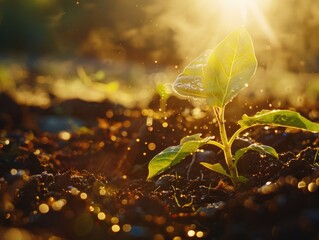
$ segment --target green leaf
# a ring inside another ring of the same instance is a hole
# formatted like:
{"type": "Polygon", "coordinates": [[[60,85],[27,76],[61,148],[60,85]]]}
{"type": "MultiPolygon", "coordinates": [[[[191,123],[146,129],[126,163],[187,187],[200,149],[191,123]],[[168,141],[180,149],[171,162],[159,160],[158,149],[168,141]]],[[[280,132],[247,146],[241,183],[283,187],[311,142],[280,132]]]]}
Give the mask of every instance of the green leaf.
{"type": "Polygon", "coordinates": [[[159,174],[163,172],[169,168],[177,164],[189,155],[197,151],[201,147],[207,143],[212,137],[202,138],[199,136],[202,134],[195,134],[190,136],[189,136],[182,139],[180,145],[168,147],[158,154],[150,161],[148,166],[149,172],[147,179],[148,180],[159,174]]]}
{"type": "Polygon", "coordinates": [[[185,137],[180,140],[180,145],[181,145],[187,142],[192,141],[200,141],[204,139],[202,138],[201,137],[202,134],[200,133],[196,133],[198,134],[195,134],[188,136],[185,137]]]}
{"type": "Polygon", "coordinates": [[[242,117],[242,120],[238,121],[241,127],[250,127],[258,125],[265,125],[278,126],[294,128],[311,131],[315,132],[319,132],[319,124],[313,122],[302,116],[298,112],[287,110],[264,110],[257,113],[253,116],[247,116],[245,113],[242,117]]]}
{"type": "Polygon", "coordinates": [[[259,152],[261,154],[267,154],[273,156],[278,159],[279,158],[278,154],[275,149],[271,147],[266,145],[263,145],[255,143],[253,144],[252,144],[247,147],[237,150],[234,157],[235,165],[236,166],[238,161],[246,152],[250,150],[259,152]]]}
{"type": "MultiPolygon", "coordinates": [[[[210,164],[205,162],[201,162],[200,164],[209,169],[218,173],[226,176],[230,178],[231,178],[231,177],[222,166],[220,163],[212,164],[210,164]]],[[[245,183],[249,180],[243,176],[238,176],[237,180],[241,183],[245,183]]]]}
{"type": "Polygon", "coordinates": [[[209,56],[207,66],[204,71],[203,82],[204,91],[207,96],[207,101],[210,106],[217,107],[223,107],[244,88],[255,73],[257,66],[257,61],[255,56],[253,44],[249,34],[244,28],[240,28],[230,34],[217,46],[209,56]]]}
{"type": "Polygon", "coordinates": [[[203,77],[203,70],[206,66],[208,58],[212,50],[207,50],[195,59],[187,66],[184,69],[182,73],[178,76],[173,85],[173,89],[178,93],[182,95],[194,97],[197,97],[206,98],[206,94],[205,94],[202,81],[203,77]]]}
{"type": "Polygon", "coordinates": [[[168,99],[170,94],[168,88],[166,84],[162,82],[160,82],[156,84],[156,91],[161,98],[161,99],[166,100],[168,99]]]}
{"type": "Polygon", "coordinates": [[[241,89],[244,88],[256,71],[257,61],[254,52],[253,44],[248,32],[244,28],[240,28],[226,37],[215,49],[206,51],[190,63],[177,78],[174,83],[173,88],[176,92],[182,95],[194,97],[206,98],[209,105],[215,107],[224,107],[232,98],[236,96],[241,89]]]}
{"type": "Polygon", "coordinates": [[[242,176],[238,176],[238,181],[241,183],[247,183],[248,181],[248,179],[246,177],[242,176]]]}
{"type": "Polygon", "coordinates": [[[205,162],[201,162],[200,164],[207,168],[220,174],[224,175],[228,177],[231,177],[226,171],[220,163],[210,164],[205,162]]]}

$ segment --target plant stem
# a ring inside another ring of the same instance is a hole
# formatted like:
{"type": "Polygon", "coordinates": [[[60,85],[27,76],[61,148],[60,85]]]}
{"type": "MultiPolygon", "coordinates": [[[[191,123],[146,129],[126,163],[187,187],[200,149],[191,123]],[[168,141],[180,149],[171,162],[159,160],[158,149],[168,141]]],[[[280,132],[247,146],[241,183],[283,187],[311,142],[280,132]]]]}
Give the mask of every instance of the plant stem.
{"type": "Polygon", "coordinates": [[[225,120],[224,116],[225,108],[221,107],[223,108],[213,108],[215,116],[216,116],[219,127],[219,130],[222,143],[224,147],[223,150],[226,163],[231,177],[230,177],[235,189],[238,187],[238,173],[237,169],[234,164],[233,161],[231,149],[231,144],[228,139],[225,123],[225,120]]]}

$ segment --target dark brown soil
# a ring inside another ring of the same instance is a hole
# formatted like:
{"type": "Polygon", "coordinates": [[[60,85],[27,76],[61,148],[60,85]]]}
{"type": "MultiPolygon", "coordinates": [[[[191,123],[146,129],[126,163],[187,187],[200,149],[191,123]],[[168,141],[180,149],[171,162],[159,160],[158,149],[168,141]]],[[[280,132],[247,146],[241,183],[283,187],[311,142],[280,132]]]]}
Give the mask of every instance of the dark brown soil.
{"type": "MultiPolygon", "coordinates": [[[[234,150],[256,141],[274,147],[281,156],[277,159],[249,151],[238,164],[239,172],[250,180],[235,192],[229,180],[202,167],[200,161],[223,163],[223,155],[216,147],[204,147],[204,151],[187,158],[178,165],[149,182],[145,181],[147,174],[147,164],[154,155],[169,146],[178,144],[180,139],[186,135],[201,132],[205,135],[215,133],[217,128],[211,121],[211,114],[204,112],[199,116],[192,111],[193,107],[188,101],[173,98],[169,99],[166,118],[145,109],[129,109],[106,101],[102,103],[91,103],[78,100],[59,102],[47,109],[20,105],[3,93],[0,98],[0,235],[4,240],[13,239],[150,239],[154,240],[169,239],[175,240],[186,239],[319,239],[319,153],[319,139],[317,133],[294,131],[281,128],[255,128],[245,134],[234,143],[234,150]]],[[[231,114],[238,119],[243,112],[247,112],[244,106],[231,114]]],[[[155,98],[148,109],[158,109],[158,99],[155,98]]],[[[229,115],[230,133],[237,128],[229,115]]]]}

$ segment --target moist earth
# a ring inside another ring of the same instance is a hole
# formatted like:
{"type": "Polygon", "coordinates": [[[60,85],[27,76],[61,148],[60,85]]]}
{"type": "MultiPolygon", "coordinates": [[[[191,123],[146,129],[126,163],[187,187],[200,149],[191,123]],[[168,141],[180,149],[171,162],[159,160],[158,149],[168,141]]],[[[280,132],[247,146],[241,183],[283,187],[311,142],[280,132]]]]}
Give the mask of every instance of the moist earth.
{"type": "MultiPolygon", "coordinates": [[[[129,109],[109,101],[99,103],[87,102],[77,99],[58,102],[46,109],[18,104],[9,95],[0,94],[0,234],[4,240],[15,239],[152,239],[156,240],[167,239],[177,240],[184,239],[319,239],[319,207],[318,134],[282,128],[258,127],[246,132],[235,141],[233,151],[254,142],[270,145],[279,152],[279,159],[254,152],[247,152],[238,164],[239,173],[248,178],[248,182],[235,191],[228,179],[201,166],[199,162],[220,163],[224,165],[222,152],[214,146],[205,146],[201,152],[196,153],[150,181],[146,181],[148,163],[152,157],[168,146],[177,145],[183,136],[200,132],[204,136],[217,134],[217,127],[208,111],[197,109],[188,101],[172,97],[168,99],[166,112],[159,112],[159,98],[155,97],[147,108],[135,108],[129,109]]],[[[229,133],[236,130],[235,120],[245,113],[253,113],[250,108],[243,106],[228,114],[229,133]]]]}

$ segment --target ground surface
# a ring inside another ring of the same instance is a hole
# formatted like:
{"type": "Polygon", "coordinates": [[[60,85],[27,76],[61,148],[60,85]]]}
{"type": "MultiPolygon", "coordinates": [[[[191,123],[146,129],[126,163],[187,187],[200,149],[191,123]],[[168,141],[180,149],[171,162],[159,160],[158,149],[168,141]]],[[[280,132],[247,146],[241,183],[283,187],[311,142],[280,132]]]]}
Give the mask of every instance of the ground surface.
{"type": "MultiPolygon", "coordinates": [[[[202,167],[200,161],[223,163],[222,153],[212,147],[204,147],[204,151],[186,159],[182,163],[149,182],[145,182],[148,161],[157,153],[169,146],[178,144],[180,139],[188,134],[200,132],[206,135],[217,130],[208,113],[193,108],[188,101],[171,98],[168,102],[167,116],[156,111],[159,106],[156,97],[147,109],[129,109],[106,101],[102,103],[90,103],[78,100],[59,102],[47,109],[19,105],[4,93],[0,97],[0,234],[3,239],[48,239],[52,240],[65,239],[224,239],[319,239],[319,176],[318,157],[319,141],[318,134],[277,128],[257,128],[250,131],[235,142],[234,148],[239,148],[255,141],[272,146],[277,150],[280,156],[279,160],[249,151],[239,163],[239,172],[250,180],[235,192],[228,180],[202,167]]],[[[236,128],[231,119],[239,119],[245,109],[238,108],[238,113],[230,110],[229,116],[230,132],[236,128]]]]}

